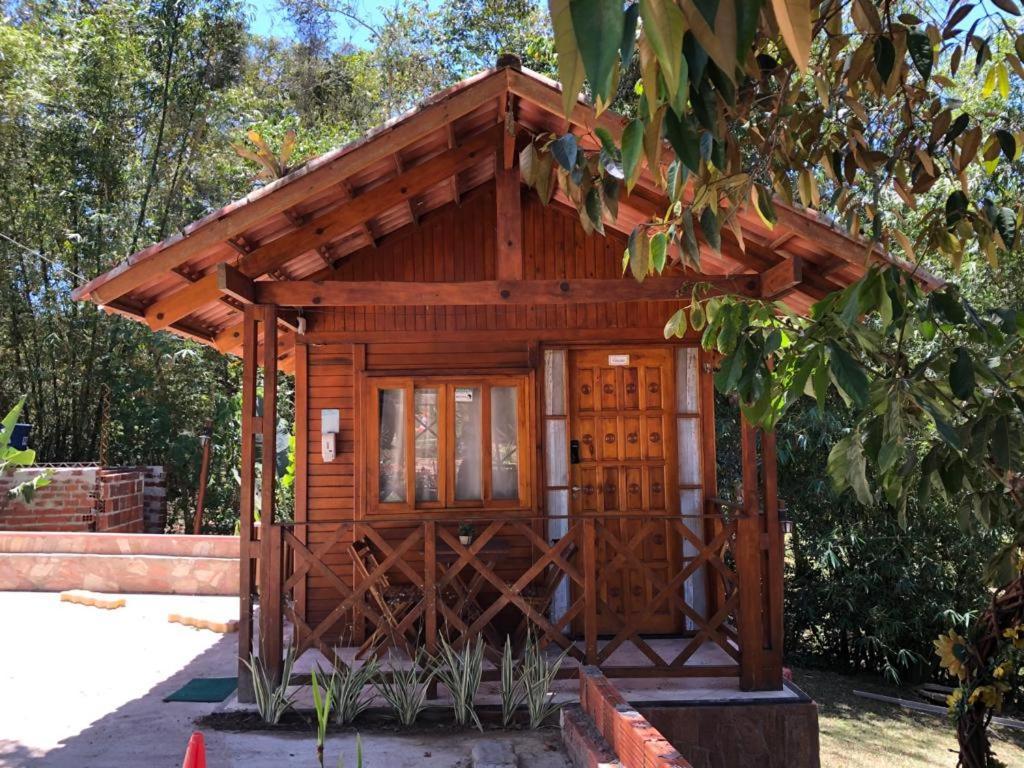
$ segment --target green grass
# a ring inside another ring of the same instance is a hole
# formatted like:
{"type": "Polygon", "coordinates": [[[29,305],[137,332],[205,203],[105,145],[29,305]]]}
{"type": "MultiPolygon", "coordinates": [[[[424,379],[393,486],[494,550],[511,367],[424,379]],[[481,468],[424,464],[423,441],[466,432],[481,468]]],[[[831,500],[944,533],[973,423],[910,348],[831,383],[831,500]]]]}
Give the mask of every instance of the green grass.
{"type": "MultiPolygon", "coordinates": [[[[853,690],[865,690],[915,700],[913,693],[882,685],[874,678],[850,677],[817,670],[794,669],[794,682],[818,703],[819,711],[821,768],[912,768],[955,767],[957,762],[955,731],[945,717],[909,711],[898,706],[869,700],[854,695],[853,690]]],[[[1008,766],[1024,766],[1024,731],[994,728],[991,732],[996,755],[1008,766]]]]}

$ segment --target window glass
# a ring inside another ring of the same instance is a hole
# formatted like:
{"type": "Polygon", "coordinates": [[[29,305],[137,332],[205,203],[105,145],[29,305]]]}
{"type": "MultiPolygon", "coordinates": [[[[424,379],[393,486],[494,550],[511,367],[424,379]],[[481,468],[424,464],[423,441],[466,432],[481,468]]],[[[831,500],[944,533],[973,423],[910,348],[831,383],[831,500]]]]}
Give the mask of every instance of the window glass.
{"type": "Polygon", "coordinates": [[[417,502],[430,502],[439,500],[439,491],[438,480],[440,471],[439,440],[439,393],[437,389],[416,389],[414,395],[415,467],[415,498],[417,502]]]}
{"type": "Polygon", "coordinates": [[[518,387],[497,386],[490,389],[491,401],[490,405],[491,427],[491,495],[493,499],[505,500],[518,498],[518,488],[519,474],[517,401],[518,387]]]}
{"type": "Polygon", "coordinates": [[[482,416],[481,389],[477,387],[465,387],[455,386],[454,391],[455,433],[455,500],[482,500],[482,416]]]}
{"type": "Polygon", "coordinates": [[[405,391],[401,389],[381,389],[379,393],[379,448],[378,453],[379,475],[379,500],[383,502],[406,502],[406,478],[405,391]]]}

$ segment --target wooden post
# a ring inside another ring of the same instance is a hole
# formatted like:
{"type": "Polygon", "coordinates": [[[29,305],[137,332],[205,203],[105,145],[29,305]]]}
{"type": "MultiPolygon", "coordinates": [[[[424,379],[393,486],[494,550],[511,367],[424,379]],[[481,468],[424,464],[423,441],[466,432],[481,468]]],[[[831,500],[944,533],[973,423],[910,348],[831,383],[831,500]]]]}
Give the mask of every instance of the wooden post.
{"type": "Polygon", "coordinates": [[[592,665],[597,664],[598,647],[597,649],[598,629],[596,574],[596,537],[595,520],[591,517],[585,517],[582,522],[583,547],[584,607],[584,630],[586,663],[592,665]]]}
{"type": "Polygon", "coordinates": [[[207,418],[200,438],[202,445],[201,463],[195,515],[193,522],[193,535],[201,535],[203,511],[205,499],[210,457],[213,425],[211,420],[207,418]]]}
{"type": "Polygon", "coordinates": [[[764,575],[765,594],[764,607],[768,632],[766,654],[765,684],[772,689],[781,689],[783,684],[784,588],[784,542],[779,514],[778,497],[776,436],[774,431],[762,433],[761,445],[762,449],[763,509],[764,539],[766,546],[764,552],[764,575]]]}
{"type": "MultiPolygon", "coordinates": [[[[431,659],[437,656],[437,599],[436,580],[437,570],[436,547],[436,522],[428,519],[424,524],[423,544],[424,550],[424,610],[425,644],[427,654],[431,659]]],[[[437,681],[435,675],[431,680],[428,693],[429,698],[433,699],[437,698],[437,681]]]]}
{"type": "Polygon", "coordinates": [[[741,448],[743,505],[742,518],[737,521],[737,573],[739,584],[739,632],[741,648],[741,689],[746,690],[760,690],[762,686],[761,671],[763,666],[764,644],[763,600],[761,570],[761,529],[760,490],[758,460],[758,430],[741,415],[741,448]]]}
{"type": "Polygon", "coordinates": [[[247,306],[244,311],[243,330],[243,357],[240,490],[240,611],[238,653],[239,700],[245,703],[251,703],[255,701],[250,669],[246,666],[253,649],[253,597],[255,585],[256,550],[254,544],[255,478],[255,436],[258,429],[256,410],[256,400],[258,365],[257,354],[257,315],[253,306],[247,306]]]}
{"type": "Polygon", "coordinates": [[[781,626],[782,616],[781,550],[774,553],[773,542],[781,542],[775,493],[774,435],[762,433],[741,416],[741,446],[743,486],[743,517],[737,521],[736,562],[739,591],[740,684],[742,690],[779,690],[782,686],[781,626]],[[759,436],[764,457],[764,489],[766,493],[762,506],[762,466],[759,460],[758,441],[759,436]]]}
{"type": "Polygon", "coordinates": [[[496,272],[498,280],[521,280],[523,275],[521,191],[520,186],[520,173],[518,168],[504,168],[501,158],[495,156],[495,199],[497,212],[496,223],[496,272]]]}
{"type": "Polygon", "coordinates": [[[257,307],[263,335],[262,357],[263,379],[263,406],[260,421],[260,431],[262,435],[260,537],[261,580],[260,587],[260,658],[275,683],[279,681],[282,668],[283,622],[281,530],[275,523],[274,506],[276,479],[277,394],[277,308],[271,304],[257,307]]]}

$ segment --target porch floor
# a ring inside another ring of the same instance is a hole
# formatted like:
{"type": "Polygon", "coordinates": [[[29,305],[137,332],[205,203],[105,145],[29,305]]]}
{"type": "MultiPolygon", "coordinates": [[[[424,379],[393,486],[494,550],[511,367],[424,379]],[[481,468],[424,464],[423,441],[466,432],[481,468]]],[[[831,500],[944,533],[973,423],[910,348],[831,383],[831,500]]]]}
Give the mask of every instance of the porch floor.
{"type": "MultiPolygon", "coordinates": [[[[803,694],[788,685],[779,691],[744,692],[740,690],[738,677],[657,677],[653,678],[614,678],[613,682],[627,700],[634,705],[653,702],[680,704],[719,702],[738,702],[799,700],[803,694]]],[[[714,642],[707,642],[687,661],[687,666],[715,666],[728,664],[733,660],[714,642]]],[[[618,648],[609,658],[608,666],[641,667],[651,664],[645,655],[628,641],[618,648]]],[[[644,639],[662,658],[672,658],[690,642],[690,637],[659,637],[644,639]]],[[[329,662],[317,649],[311,649],[296,661],[294,674],[307,674],[318,666],[329,669],[329,662]]],[[[578,701],[579,681],[574,676],[555,682],[556,700],[565,703],[578,701]]],[[[483,682],[477,702],[484,705],[501,705],[499,682],[483,682]]],[[[411,663],[406,653],[391,650],[381,661],[383,667],[404,668],[411,663]]],[[[355,659],[356,647],[338,648],[341,659],[349,664],[361,664],[355,659]]],[[[298,701],[313,706],[308,688],[300,692],[298,701]]],[[[566,657],[562,668],[577,669],[580,663],[572,657],[566,657]]],[[[443,687],[439,686],[439,702],[450,701],[443,687]]],[[[484,669],[495,669],[495,665],[485,658],[484,669]]],[[[558,655],[557,649],[549,648],[552,658],[558,655]]],[[[582,650],[582,640],[575,644],[582,650]]],[[[602,639],[599,648],[609,641],[602,639]]]]}

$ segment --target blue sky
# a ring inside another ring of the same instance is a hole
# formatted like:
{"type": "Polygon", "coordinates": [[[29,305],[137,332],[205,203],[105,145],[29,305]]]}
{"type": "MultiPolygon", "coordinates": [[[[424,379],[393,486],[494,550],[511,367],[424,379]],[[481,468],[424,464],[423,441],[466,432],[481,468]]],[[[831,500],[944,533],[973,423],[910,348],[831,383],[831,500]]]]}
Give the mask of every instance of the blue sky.
{"type": "MultiPolygon", "coordinates": [[[[256,34],[291,39],[294,33],[278,4],[278,0],[244,0],[249,7],[250,30],[256,34]]],[[[358,46],[365,46],[368,41],[368,30],[339,15],[337,21],[339,41],[348,41],[358,46]]],[[[367,21],[373,24],[381,8],[389,8],[395,5],[396,0],[356,0],[355,4],[361,11],[367,21]]],[[[430,6],[435,7],[439,4],[439,0],[430,0],[430,6]]]]}

